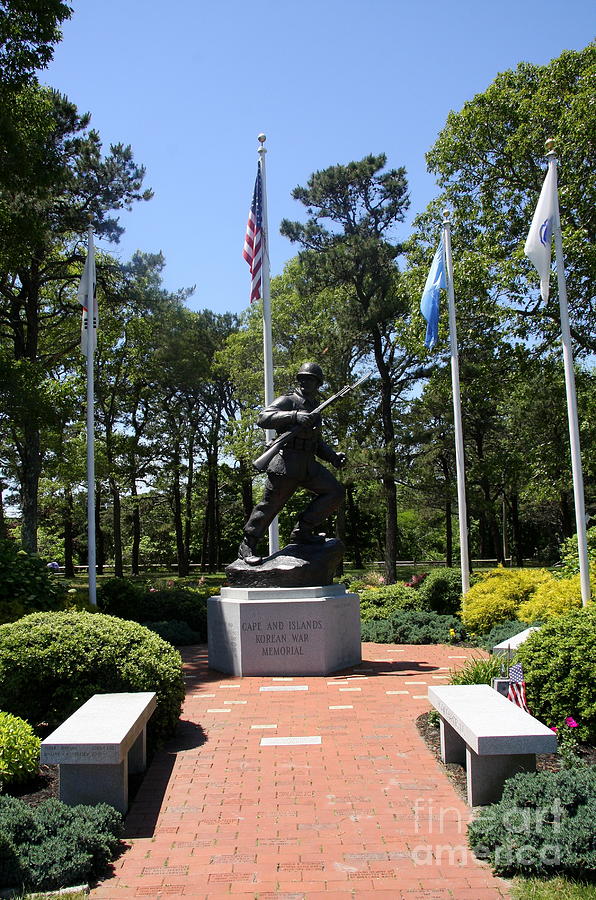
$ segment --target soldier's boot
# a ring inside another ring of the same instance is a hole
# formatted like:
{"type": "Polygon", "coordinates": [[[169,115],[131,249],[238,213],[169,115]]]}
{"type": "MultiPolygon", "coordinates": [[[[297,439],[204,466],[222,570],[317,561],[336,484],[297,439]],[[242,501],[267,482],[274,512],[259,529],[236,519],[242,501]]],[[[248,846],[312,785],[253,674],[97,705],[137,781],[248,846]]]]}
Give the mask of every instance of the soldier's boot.
{"type": "Polygon", "coordinates": [[[290,536],[290,540],[295,543],[304,544],[314,544],[323,543],[325,540],[325,533],[315,533],[314,526],[310,526],[303,522],[299,522],[294,528],[290,536]]]}
{"type": "Polygon", "coordinates": [[[239,547],[239,558],[243,559],[246,564],[250,566],[259,565],[262,561],[262,556],[258,555],[257,550],[258,539],[250,535],[245,534],[244,538],[239,547]]]}

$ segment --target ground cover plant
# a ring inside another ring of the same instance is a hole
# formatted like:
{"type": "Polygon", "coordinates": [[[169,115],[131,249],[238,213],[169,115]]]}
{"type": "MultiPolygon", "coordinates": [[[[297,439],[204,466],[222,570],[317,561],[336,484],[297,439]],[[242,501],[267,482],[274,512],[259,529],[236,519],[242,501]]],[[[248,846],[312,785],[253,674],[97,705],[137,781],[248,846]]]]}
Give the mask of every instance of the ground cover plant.
{"type": "Polygon", "coordinates": [[[119,852],[122,827],[122,815],[106,803],[95,806],[69,806],[57,800],[47,800],[34,809],[18,798],[0,796],[0,888],[14,887],[23,890],[51,890],[92,881],[105,874],[107,865],[119,852]]]}
{"type": "Polygon", "coordinates": [[[361,632],[363,641],[382,643],[402,643],[415,644],[452,643],[465,639],[466,634],[460,620],[453,616],[443,616],[427,610],[396,610],[388,618],[363,622],[361,632]]]}
{"type": "Polygon", "coordinates": [[[94,694],[124,691],[156,691],[158,705],[148,724],[148,738],[160,742],[174,732],[185,693],[179,653],[156,634],[136,623],[97,613],[75,612],[34,613],[13,623],[0,626],[0,708],[27,719],[34,727],[44,723],[50,728],[59,724],[94,694]]]}
{"type": "Polygon", "coordinates": [[[501,801],[480,810],[479,814],[468,826],[468,839],[470,846],[479,857],[488,859],[497,874],[506,875],[521,873],[536,875],[563,872],[580,877],[596,871],[596,832],[593,825],[596,814],[596,770],[589,765],[555,772],[520,773],[506,781],[501,801]]]}

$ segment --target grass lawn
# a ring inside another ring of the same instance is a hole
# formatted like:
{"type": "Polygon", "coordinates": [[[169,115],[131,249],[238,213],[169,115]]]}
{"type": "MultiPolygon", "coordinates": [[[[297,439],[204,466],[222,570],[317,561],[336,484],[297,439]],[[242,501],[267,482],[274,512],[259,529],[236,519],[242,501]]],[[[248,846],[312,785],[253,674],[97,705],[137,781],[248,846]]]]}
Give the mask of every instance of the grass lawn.
{"type": "Polygon", "coordinates": [[[574,881],[561,877],[551,879],[529,878],[516,878],[513,883],[512,894],[513,900],[555,900],[594,900],[596,896],[596,884],[588,884],[574,881]]]}

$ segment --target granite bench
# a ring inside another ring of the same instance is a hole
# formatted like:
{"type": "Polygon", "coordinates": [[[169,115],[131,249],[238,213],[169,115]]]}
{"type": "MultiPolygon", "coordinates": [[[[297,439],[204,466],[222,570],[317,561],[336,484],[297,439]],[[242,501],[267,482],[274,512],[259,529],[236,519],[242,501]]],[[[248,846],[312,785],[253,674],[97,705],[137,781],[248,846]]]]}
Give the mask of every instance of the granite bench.
{"type": "Polygon", "coordinates": [[[59,765],[59,798],[69,805],[107,803],[124,813],[128,807],[128,774],[142,772],[146,767],[146,725],[157,704],[155,692],[95,694],[41,743],[41,763],[59,765]]]}
{"type": "Polygon", "coordinates": [[[518,772],[535,770],[537,753],[551,753],[557,750],[557,739],[554,732],[488,685],[441,685],[428,688],[428,698],[440,715],[441,758],[446,763],[456,762],[465,765],[467,772],[467,799],[470,806],[486,805],[500,799],[505,780],[518,772]]]}

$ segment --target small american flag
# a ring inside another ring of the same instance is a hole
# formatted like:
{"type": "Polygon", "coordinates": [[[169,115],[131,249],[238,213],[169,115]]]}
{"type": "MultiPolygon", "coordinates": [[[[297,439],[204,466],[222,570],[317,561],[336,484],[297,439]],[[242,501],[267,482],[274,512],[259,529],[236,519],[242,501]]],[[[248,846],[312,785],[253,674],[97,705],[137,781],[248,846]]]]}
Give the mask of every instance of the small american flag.
{"type": "Polygon", "coordinates": [[[81,338],[81,351],[86,357],[90,349],[92,356],[97,346],[98,308],[96,289],[96,276],[95,253],[92,233],[89,229],[88,240],[88,250],[83,272],[79,285],[77,294],[78,300],[82,307],[81,338]]]}
{"type": "Polygon", "coordinates": [[[525,711],[529,713],[529,711],[526,700],[526,693],[522,665],[518,663],[511,666],[509,670],[509,686],[507,698],[525,711]]]}
{"type": "Polygon", "coordinates": [[[243,252],[244,258],[249,265],[252,279],[251,283],[250,302],[261,297],[261,279],[263,235],[262,220],[262,188],[261,165],[259,160],[252,202],[249,214],[243,252]]]}

